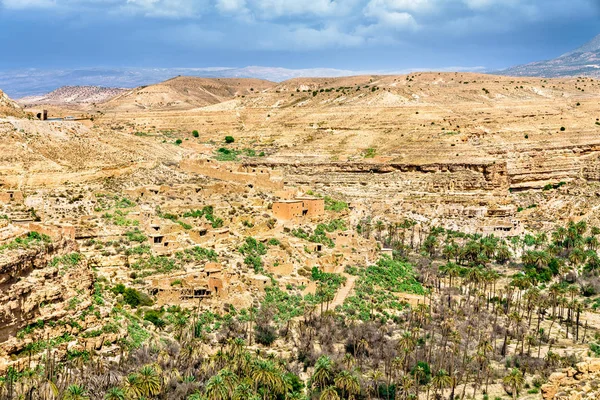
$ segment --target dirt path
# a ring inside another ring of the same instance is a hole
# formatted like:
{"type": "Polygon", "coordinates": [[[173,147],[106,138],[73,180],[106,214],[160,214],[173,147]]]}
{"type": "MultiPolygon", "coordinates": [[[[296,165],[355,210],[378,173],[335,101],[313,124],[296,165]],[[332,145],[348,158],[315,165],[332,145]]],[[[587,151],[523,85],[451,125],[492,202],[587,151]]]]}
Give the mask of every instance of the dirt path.
{"type": "Polygon", "coordinates": [[[342,305],[353,289],[357,278],[358,277],[344,273],[341,274],[347,278],[346,282],[344,286],[340,288],[336,294],[332,302],[329,307],[331,309],[335,309],[337,306],[342,305]]]}

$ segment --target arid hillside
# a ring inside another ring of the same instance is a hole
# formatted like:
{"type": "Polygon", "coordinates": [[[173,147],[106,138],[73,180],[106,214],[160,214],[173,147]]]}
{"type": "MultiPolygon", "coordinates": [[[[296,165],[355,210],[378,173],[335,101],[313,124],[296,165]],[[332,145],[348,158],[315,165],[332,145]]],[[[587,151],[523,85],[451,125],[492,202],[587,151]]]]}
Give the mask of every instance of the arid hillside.
{"type": "Polygon", "coordinates": [[[257,79],[230,79],[183,77],[177,77],[159,84],[141,87],[128,91],[107,102],[101,109],[124,111],[151,110],[174,110],[205,106],[219,103],[240,96],[261,92],[275,85],[274,83],[257,79]]]}
{"type": "Polygon", "coordinates": [[[85,105],[105,102],[126,91],[128,89],[111,88],[107,88],[96,86],[64,86],[44,95],[26,97],[19,99],[19,103],[26,107],[30,107],[42,105],[59,105],[70,106],[85,105]]]}
{"type": "Polygon", "coordinates": [[[23,116],[24,114],[22,108],[14,101],[8,97],[5,93],[0,90],[0,117],[5,116],[23,116]]]}
{"type": "MultiPolygon", "coordinates": [[[[152,160],[177,153],[175,160],[216,157],[226,135],[234,138],[234,158],[252,168],[266,168],[282,177],[289,185],[306,185],[357,203],[367,202],[371,206],[399,216],[408,212],[446,226],[471,230],[521,229],[521,222],[548,224],[559,218],[594,214],[596,183],[600,177],[600,126],[600,84],[592,79],[558,79],[516,78],[464,73],[420,73],[402,76],[361,76],[337,78],[297,78],[277,84],[259,80],[229,79],[175,78],[160,84],[124,93],[90,111],[94,118],[80,138],[91,146],[91,152],[78,147],[72,154],[89,164],[117,166],[139,159],[152,160]],[[560,191],[541,190],[559,186],[560,191]]],[[[28,146],[40,146],[33,154],[37,157],[55,147],[32,140],[28,146]]],[[[22,135],[38,129],[32,121],[29,128],[17,127],[16,132],[22,135]]],[[[77,170],[72,158],[62,156],[61,163],[77,170]]],[[[67,129],[65,125],[43,124],[44,129],[67,129]]],[[[8,162],[3,169],[14,171],[17,164],[8,162]]]]}
{"type": "Polygon", "coordinates": [[[70,103],[49,106],[50,120],[37,120],[6,98],[3,104],[16,115],[0,119],[0,399],[155,398],[186,400],[202,398],[387,399],[596,399],[600,350],[600,101],[600,89],[593,79],[542,80],[455,73],[424,73],[405,76],[368,76],[292,80],[277,84],[258,80],[180,78],[127,92],[74,114],[70,103]]]}
{"type": "Polygon", "coordinates": [[[500,227],[514,226],[512,219],[527,214],[549,213],[538,217],[549,222],[551,214],[566,218],[571,214],[592,212],[594,198],[584,201],[584,209],[579,211],[572,198],[555,201],[558,191],[549,200],[531,199],[544,188],[565,182],[591,196],[595,188],[582,189],[581,184],[594,185],[598,178],[600,95],[600,84],[594,79],[556,79],[518,78],[462,73],[419,73],[401,76],[361,76],[338,78],[299,78],[277,84],[244,80],[209,80],[213,86],[205,101],[199,100],[207,88],[205,79],[178,78],[126,94],[99,106],[94,121],[102,129],[143,135],[148,142],[181,139],[181,146],[203,157],[213,157],[227,135],[234,137],[239,160],[251,166],[269,168],[284,176],[288,184],[314,186],[332,195],[343,195],[350,201],[364,202],[400,214],[411,212],[451,226],[464,225],[500,227]],[[254,149],[256,154],[264,153],[265,157],[244,156],[243,149],[254,149]],[[224,89],[223,95],[216,95],[217,88],[224,89]],[[501,221],[489,222],[500,215],[501,221]],[[528,209],[534,203],[541,207],[528,209]]]}

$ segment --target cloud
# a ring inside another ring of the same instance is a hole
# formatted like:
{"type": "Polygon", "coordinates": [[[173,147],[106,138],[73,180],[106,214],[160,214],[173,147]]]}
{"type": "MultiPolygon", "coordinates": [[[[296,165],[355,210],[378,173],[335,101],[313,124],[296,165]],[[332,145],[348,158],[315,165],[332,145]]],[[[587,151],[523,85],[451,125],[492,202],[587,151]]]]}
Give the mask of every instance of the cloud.
{"type": "Polygon", "coordinates": [[[125,5],[123,7],[124,10],[134,13],[138,13],[148,17],[179,18],[191,18],[200,16],[207,7],[209,2],[201,0],[127,0],[125,5]]]}
{"type": "Polygon", "coordinates": [[[159,41],[184,44],[192,48],[218,46],[230,49],[291,50],[310,50],[402,45],[409,42],[421,43],[435,37],[441,40],[475,38],[518,30],[525,31],[528,25],[534,23],[550,23],[597,12],[599,0],[463,0],[0,0],[0,7],[18,13],[29,8],[31,16],[42,7],[48,19],[56,11],[67,23],[76,20],[83,29],[92,20],[100,26],[103,21],[110,22],[126,19],[134,27],[159,41]],[[167,36],[161,38],[160,32],[167,36]]]}
{"type": "Polygon", "coordinates": [[[269,40],[263,40],[258,47],[274,50],[273,49],[285,50],[291,47],[300,50],[312,50],[328,48],[339,48],[356,47],[364,44],[365,40],[363,37],[350,33],[346,33],[334,26],[330,26],[322,29],[318,29],[306,27],[299,27],[280,31],[279,35],[269,40]]]}
{"type": "Polygon", "coordinates": [[[56,6],[56,0],[4,0],[0,2],[5,8],[10,9],[15,9],[40,8],[47,8],[56,6]]]}
{"type": "Polygon", "coordinates": [[[310,15],[325,17],[333,16],[342,17],[348,13],[360,0],[268,0],[247,0],[250,6],[257,14],[258,18],[271,18],[310,15]]]}
{"type": "Polygon", "coordinates": [[[216,7],[219,11],[223,13],[246,12],[246,0],[216,0],[216,7]]]}

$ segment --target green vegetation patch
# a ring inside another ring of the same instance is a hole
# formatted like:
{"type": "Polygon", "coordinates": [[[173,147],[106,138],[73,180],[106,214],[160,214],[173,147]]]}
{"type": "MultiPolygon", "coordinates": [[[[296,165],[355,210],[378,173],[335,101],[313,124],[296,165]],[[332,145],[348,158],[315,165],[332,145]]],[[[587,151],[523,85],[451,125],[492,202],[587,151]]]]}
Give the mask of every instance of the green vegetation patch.
{"type": "Polygon", "coordinates": [[[399,299],[396,293],[406,293],[424,295],[426,292],[422,285],[416,280],[414,271],[412,266],[405,262],[393,260],[385,255],[376,264],[363,269],[352,267],[347,268],[347,272],[358,277],[355,286],[354,294],[346,299],[343,305],[339,307],[340,311],[351,317],[355,316],[359,319],[365,321],[376,319],[386,320],[394,317],[395,313],[403,310],[408,306],[406,302],[399,299]]]}
{"type": "Polygon", "coordinates": [[[27,249],[36,246],[49,243],[51,242],[51,238],[49,236],[31,231],[26,236],[17,238],[11,241],[0,246],[0,252],[7,250],[27,249]]]}

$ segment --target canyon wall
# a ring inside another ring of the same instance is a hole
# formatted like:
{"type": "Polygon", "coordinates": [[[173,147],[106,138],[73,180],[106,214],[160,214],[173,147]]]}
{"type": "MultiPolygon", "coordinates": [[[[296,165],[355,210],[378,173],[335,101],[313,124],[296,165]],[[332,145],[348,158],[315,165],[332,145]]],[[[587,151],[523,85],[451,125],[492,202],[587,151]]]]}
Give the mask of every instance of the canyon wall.
{"type": "MultiPolygon", "coordinates": [[[[91,304],[90,298],[93,286],[93,273],[85,261],[71,267],[52,265],[52,258],[76,251],[78,245],[71,239],[61,239],[45,245],[21,251],[8,251],[0,257],[0,356],[15,353],[23,349],[27,342],[16,338],[17,332],[30,324],[42,321],[42,325],[52,321],[56,322],[85,308],[91,304]]],[[[42,340],[47,338],[37,338],[42,340]]]]}

